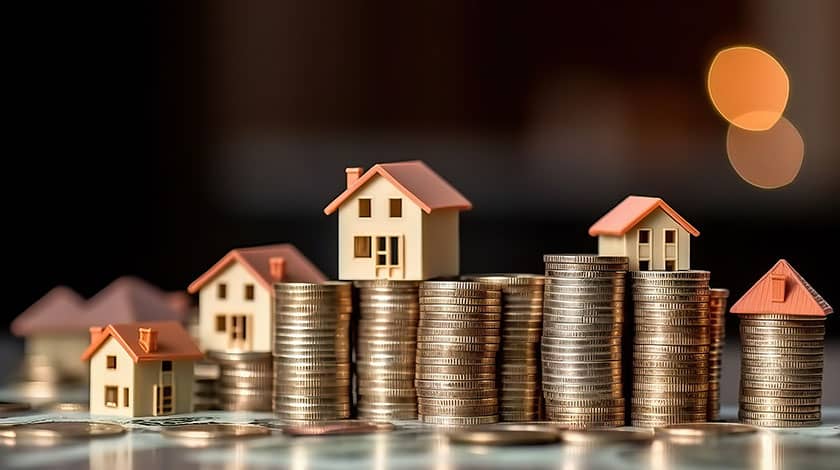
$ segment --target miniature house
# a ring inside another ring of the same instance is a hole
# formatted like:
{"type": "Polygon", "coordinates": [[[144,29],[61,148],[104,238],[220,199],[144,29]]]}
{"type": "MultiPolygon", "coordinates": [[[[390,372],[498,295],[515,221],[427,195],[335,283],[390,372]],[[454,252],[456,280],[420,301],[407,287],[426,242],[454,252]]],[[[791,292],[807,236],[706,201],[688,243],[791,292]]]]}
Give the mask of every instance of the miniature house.
{"type": "Polygon", "coordinates": [[[327,277],[290,243],[232,250],[188,287],[188,293],[199,293],[199,334],[201,349],[207,351],[242,352],[271,352],[274,334],[274,290],[272,284],[276,282],[323,282],[327,277]]]}
{"type": "Polygon", "coordinates": [[[598,254],[604,256],[625,256],[629,258],[629,270],[634,271],[657,270],[690,270],[690,246],[691,236],[699,236],[699,231],[689,223],[660,198],[636,196],[629,196],[597,221],[589,230],[590,236],[597,236],[599,243],[598,254]]]}
{"type": "Polygon", "coordinates": [[[89,299],[85,307],[85,319],[88,325],[97,325],[157,321],[174,321],[183,322],[187,319],[189,312],[189,302],[184,300],[185,293],[181,292],[167,292],[139,278],[132,276],[123,276],[115,280],[89,299]]]}
{"type": "Polygon", "coordinates": [[[767,314],[823,317],[832,313],[833,309],[805,280],[788,262],[783,259],[777,263],[731,307],[730,312],[734,314],[767,314]]]}
{"type": "Polygon", "coordinates": [[[193,362],[204,357],[184,328],[177,322],[149,322],[113,325],[90,328],[91,343],[82,355],[82,359],[90,362],[90,414],[111,415],[127,417],[163,415],[192,412],[193,362]]]}
{"type": "Polygon", "coordinates": [[[87,376],[87,367],[77,359],[87,347],[89,343],[88,324],[83,317],[84,299],[69,287],[59,286],[51,290],[17,317],[11,324],[11,331],[17,336],[26,337],[23,373],[25,380],[44,382],[83,381],[87,376]]]}
{"type": "Polygon", "coordinates": [[[339,279],[346,280],[390,279],[395,280],[422,280],[440,276],[450,276],[459,274],[459,215],[461,211],[470,210],[473,206],[462,194],[421,161],[376,164],[362,175],[362,168],[346,168],[346,189],[323,210],[328,215],[338,211],[339,227],[339,279]]]}

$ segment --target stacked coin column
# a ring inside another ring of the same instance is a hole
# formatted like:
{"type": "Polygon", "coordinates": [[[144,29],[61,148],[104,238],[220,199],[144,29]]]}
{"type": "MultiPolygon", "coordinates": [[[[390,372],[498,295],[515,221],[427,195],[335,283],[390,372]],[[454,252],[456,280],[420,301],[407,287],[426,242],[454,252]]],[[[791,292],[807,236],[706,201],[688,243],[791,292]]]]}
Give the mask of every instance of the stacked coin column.
{"type": "Polygon", "coordinates": [[[418,294],[419,282],[410,281],[372,280],[355,282],[359,295],[359,315],[356,357],[356,365],[358,384],[358,418],[385,420],[417,419],[417,399],[414,383],[419,311],[418,294]]]}
{"type": "Polygon", "coordinates": [[[543,318],[543,333],[541,346],[543,390],[547,419],[575,428],[614,427],[623,426],[625,422],[625,404],[622,387],[621,339],[624,311],[625,278],[628,267],[628,258],[591,255],[545,255],[545,284],[543,318]]]}
{"type": "Polygon", "coordinates": [[[771,427],[795,427],[816,426],[821,423],[821,387],[823,372],[825,322],[823,317],[819,317],[767,314],[740,315],[740,334],[742,347],[739,410],[739,418],[742,423],[771,427]]]}
{"type": "Polygon", "coordinates": [[[349,329],[352,310],[352,288],[349,282],[327,282],[322,284],[300,283],[275,283],[276,308],[274,355],[274,391],[273,408],[276,415],[282,419],[292,421],[315,421],[348,418],[351,413],[351,382],[349,329]]]}
{"type": "Polygon", "coordinates": [[[467,280],[498,284],[502,289],[501,349],[497,359],[497,382],[499,389],[500,421],[534,421],[540,419],[542,395],[541,386],[540,341],[541,343],[544,276],[529,274],[504,274],[502,275],[466,276],[467,280]]]}
{"type": "Polygon", "coordinates": [[[208,351],[207,358],[219,365],[219,376],[217,384],[217,397],[221,409],[232,411],[271,411],[271,404],[273,375],[272,368],[272,358],[270,352],[230,352],[208,351]]]}
{"type": "Polygon", "coordinates": [[[725,315],[727,308],[727,301],[730,290],[721,288],[710,288],[709,313],[710,347],[709,358],[709,385],[707,405],[707,420],[716,421],[720,419],[720,384],[723,352],[725,336],[725,315]]]}
{"type": "Polygon", "coordinates": [[[443,425],[464,425],[493,423],[498,421],[498,393],[496,381],[496,358],[500,342],[501,300],[500,286],[477,282],[441,281],[428,281],[421,284],[419,293],[420,315],[418,331],[415,382],[418,400],[418,415],[422,422],[443,425]]]}
{"type": "Polygon", "coordinates": [[[709,332],[709,271],[642,271],[632,272],[635,326],[633,369],[632,424],[639,427],[656,427],[679,423],[705,422],[707,418],[710,337],[709,332]]]}

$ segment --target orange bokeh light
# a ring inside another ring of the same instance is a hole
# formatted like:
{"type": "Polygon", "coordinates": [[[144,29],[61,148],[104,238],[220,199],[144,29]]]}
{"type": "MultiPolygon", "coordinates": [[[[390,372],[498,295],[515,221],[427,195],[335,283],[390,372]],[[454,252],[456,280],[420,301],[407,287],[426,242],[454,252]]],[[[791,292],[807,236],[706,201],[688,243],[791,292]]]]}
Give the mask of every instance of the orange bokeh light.
{"type": "Polygon", "coordinates": [[[737,46],[722,50],[715,56],[709,69],[707,84],[710,97],[716,109],[729,123],[742,129],[753,131],[764,131],[772,128],[779,120],[784,112],[789,97],[789,81],[788,76],[781,64],[766,52],[754,47],[737,46]]]}
{"type": "Polygon", "coordinates": [[[727,152],[730,162],[737,173],[747,182],[757,187],[765,189],[776,189],[790,184],[799,173],[804,157],[804,142],[796,127],[782,116],[771,129],[764,131],[748,131],[730,124],[727,136],[727,152]]]}

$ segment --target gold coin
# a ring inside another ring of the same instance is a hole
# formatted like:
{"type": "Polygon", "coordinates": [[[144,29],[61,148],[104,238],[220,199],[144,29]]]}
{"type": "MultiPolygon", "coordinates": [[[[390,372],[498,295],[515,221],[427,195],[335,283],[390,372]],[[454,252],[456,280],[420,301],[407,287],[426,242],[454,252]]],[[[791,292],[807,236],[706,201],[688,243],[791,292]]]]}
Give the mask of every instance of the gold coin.
{"type": "Polygon", "coordinates": [[[164,427],[160,433],[166,436],[176,438],[203,439],[233,438],[261,436],[270,434],[270,430],[266,428],[258,426],[239,424],[223,424],[208,423],[204,424],[194,424],[170,426],[164,427]]]}
{"type": "Polygon", "coordinates": [[[646,443],[652,441],[654,436],[651,432],[623,430],[614,430],[604,429],[602,430],[568,430],[562,432],[562,438],[564,442],[576,444],[604,444],[621,442],[642,443],[646,443]]]}
{"type": "Polygon", "coordinates": [[[501,426],[498,428],[489,428],[478,430],[467,430],[451,432],[447,435],[450,441],[457,444],[464,444],[488,446],[538,445],[557,443],[560,439],[560,432],[549,427],[514,428],[508,428],[501,426]]]}
{"type": "Polygon", "coordinates": [[[359,420],[332,420],[310,423],[305,423],[291,424],[283,426],[282,430],[284,434],[295,436],[314,436],[344,434],[361,434],[385,432],[389,432],[394,429],[394,425],[387,422],[359,420]]]}
{"type": "Polygon", "coordinates": [[[104,437],[117,435],[125,432],[125,428],[119,424],[95,422],[69,421],[62,421],[58,422],[48,422],[17,424],[0,428],[0,438],[10,439],[15,445],[53,445],[63,440],[104,437]]]}

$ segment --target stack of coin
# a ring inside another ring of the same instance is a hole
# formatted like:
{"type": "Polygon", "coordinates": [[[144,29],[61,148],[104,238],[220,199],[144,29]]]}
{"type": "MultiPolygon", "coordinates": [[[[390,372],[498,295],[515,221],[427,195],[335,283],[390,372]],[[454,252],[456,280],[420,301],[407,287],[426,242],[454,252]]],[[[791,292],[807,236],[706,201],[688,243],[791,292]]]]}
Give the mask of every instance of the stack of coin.
{"type": "Polygon", "coordinates": [[[710,288],[709,315],[710,349],[709,354],[709,385],[707,405],[707,420],[716,421],[720,419],[720,384],[722,364],[722,358],[725,335],[725,315],[727,308],[727,301],[730,290],[721,288],[710,288]]]}
{"type": "Polygon", "coordinates": [[[635,326],[633,365],[632,425],[640,427],[658,427],[671,424],[701,422],[706,422],[709,380],[709,368],[708,364],[710,344],[709,325],[709,271],[644,271],[632,273],[635,326]]]}
{"type": "Polygon", "coordinates": [[[326,282],[321,284],[307,283],[275,283],[276,304],[275,308],[274,379],[274,393],[273,408],[276,415],[282,419],[292,421],[317,421],[350,418],[352,404],[351,397],[350,321],[352,312],[352,285],[347,282],[326,282]]]}
{"type": "Polygon", "coordinates": [[[194,411],[202,411],[219,409],[219,401],[217,391],[220,373],[219,366],[211,361],[204,360],[194,362],[193,406],[194,411]]]}
{"type": "Polygon", "coordinates": [[[800,316],[772,314],[749,314],[740,316],[740,332],[742,349],[739,409],[739,418],[742,423],[772,427],[799,427],[820,425],[821,419],[821,387],[823,372],[825,317],[800,316]]]}
{"type": "Polygon", "coordinates": [[[625,257],[571,254],[567,255],[545,255],[545,285],[541,352],[542,362],[542,383],[547,419],[575,428],[614,427],[625,425],[625,404],[622,387],[621,338],[624,315],[625,278],[629,260],[625,257]]]}
{"type": "Polygon", "coordinates": [[[220,408],[224,410],[237,411],[271,411],[272,383],[272,357],[270,352],[230,352],[208,351],[206,357],[217,364],[219,368],[219,377],[216,391],[220,408]]]}
{"type": "Polygon", "coordinates": [[[534,421],[540,419],[542,397],[541,382],[540,344],[542,331],[542,320],[544,276],[529,274],[499,274],[500,275],[464,276],[466,280],[497,284],[502,287],[501,351],[497,356],[497,379],[499,391],[501,421],[534,421]]]}
{"type": "Polygon", "coordinates": [[[494,423],[498,421],[498,393],[496,381],[496,358],[500,342],[501,302],[501,287],[493,284],[463,281],[428,281],[421,284],[419,295],[420,315],[417,340],[416,382],[419,418],[422,422],[441,425],[466,425],[494,423]]]}
{"type": "Polygon", "coordinates": [[[419,282],[410,281],[371,280],[355,282],[359,295],[359,315],[356,360],[356,368],[358,384],[358,396],[357,411],[360,418],[388,421],[398,419],[417,419],[417,398],[414,384],[417,336],[417,327],[419,316],[418,292],[419,282]]]}

